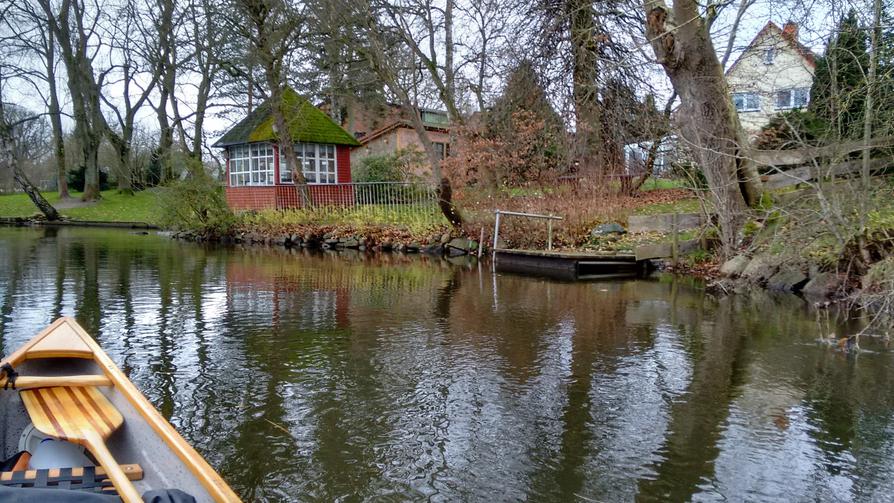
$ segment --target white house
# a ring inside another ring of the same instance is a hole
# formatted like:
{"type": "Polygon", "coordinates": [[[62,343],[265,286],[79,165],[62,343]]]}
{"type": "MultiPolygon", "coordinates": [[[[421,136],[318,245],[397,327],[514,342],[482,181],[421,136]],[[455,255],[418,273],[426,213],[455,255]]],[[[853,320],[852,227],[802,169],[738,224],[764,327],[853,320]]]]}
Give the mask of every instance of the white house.
{"type": "Polygon", "coordinates": [[[811,50],[798,41],[798,24],[788,22],[781,28],[771,21],[761,30],[725,74],[743,128],[749,136],[755,135],[775,114],[788,110],[806,106],[810,98],[809,94],[815,71],[815,57],[811,50]]]}

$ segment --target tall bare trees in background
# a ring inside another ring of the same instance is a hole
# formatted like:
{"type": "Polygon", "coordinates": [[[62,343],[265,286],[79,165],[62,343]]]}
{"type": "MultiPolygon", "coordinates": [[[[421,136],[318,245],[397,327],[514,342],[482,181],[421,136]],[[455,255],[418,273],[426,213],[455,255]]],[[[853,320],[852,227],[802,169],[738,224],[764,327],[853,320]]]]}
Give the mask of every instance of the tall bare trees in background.
{"type": "MultiPolygon", "coordinates": [[[[64,196],[66,156],[86,168],[85,200],[99,197],[99,147],[106,141],[117,153],[116,177],[121,191],[147,183],[132,149],[140,126],[153,132],[157,141],[152,165],[158,167],[157,181],[165,182],[199,167],[208,157],[206,117],[226,107],[244,109],[263,97],[281,105],[283,90],[290,87],[309,98],[328,102],[330,113],[339,120],[352,102],[396,103],[404,107],[422,146],[447,219],[458,226],[463,218],[452,197],[453,189],[420,112],[424,108],[446,109],[452,123],[463,129],[476,111],[486,115],[520,61],[528,61],[563,123],[562,135],[568,151],[557,171],[588,175],[612,188],[612,177],[625,173],[624,144],[643,140],[653,151],[663,133],[676,133],[707,180],[713,210],[717,212],[725,250],[730,251],[749,208],[761,200],[762,188],[723,76],[754,0],[705,6],[693,0],[632,2],[627,0],[73,0],[2,0],[4,16],[0,27],[25,61],[18,75],[43,97],[52,128],[56,179],[64,196]],[[732,15],[726,40],[715,45],[712,28],[719,10],[732,15]],[[65,152],[64,127],[70,127],[77,153],[65,152]],[[654,103],[666,103],[663,114],[654,103]]],[[[876,103],[883,90],[888,56],[874,50],[862,68],[869,85],[862,89],[870,105],[860,109],[859,132],[864,141],[881,128],[876,103]]],[[[309,200],[289,133],[290,111],[274,105],[277,133],[303,200],[309,200]]],[[[866,0],[873,29],[866,31],[874,48],[883,37],[883,1],[866,0]]],[[[865,160],[873,153],[863,148],[865,160]]]]}

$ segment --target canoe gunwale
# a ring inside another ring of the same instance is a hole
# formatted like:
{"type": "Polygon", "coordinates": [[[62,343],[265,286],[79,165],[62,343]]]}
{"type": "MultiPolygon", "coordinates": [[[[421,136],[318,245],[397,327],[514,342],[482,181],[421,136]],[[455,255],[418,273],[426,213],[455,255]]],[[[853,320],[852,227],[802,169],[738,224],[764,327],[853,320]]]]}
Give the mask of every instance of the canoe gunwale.
{"type": "Polygon", "coordinates": [[[46,328],[0,363],[9,363],[14,367],[26,361],[61,357],[87,359],[91,360],[98,366],[110,383],[130,404],[134,410],[190,471],[216,502],[237,502],[242,501],[223,479],[207,462],[174,428],[157,410],[115,364],[111,359],[74,319],[62,316],[46,328]],[[34,350],[41,342],[45,342],[58,330],[67,332],[60,337],[63,347],[34,350]],[[76,335],[79,340],[73,339],[72,335],[76,335]]]}

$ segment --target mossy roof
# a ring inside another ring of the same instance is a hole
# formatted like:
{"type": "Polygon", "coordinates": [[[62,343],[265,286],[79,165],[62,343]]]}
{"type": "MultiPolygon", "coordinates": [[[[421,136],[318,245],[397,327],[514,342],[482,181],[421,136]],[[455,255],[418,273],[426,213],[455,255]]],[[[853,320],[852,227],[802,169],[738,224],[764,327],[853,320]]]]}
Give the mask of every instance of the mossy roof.
{"type": "MultiPolygon", "coordinates": [[[[332,144],[356,146],[360,143],[326,114],[289,87],[283,91],[283,96],[289,129],[293,140],[297,142],[332,144]]],[[[273,115],[269,98],[229,130],[212,146],[220,148],[243,143],[277,140],[277,136],[273,130],[273,115]]]]}

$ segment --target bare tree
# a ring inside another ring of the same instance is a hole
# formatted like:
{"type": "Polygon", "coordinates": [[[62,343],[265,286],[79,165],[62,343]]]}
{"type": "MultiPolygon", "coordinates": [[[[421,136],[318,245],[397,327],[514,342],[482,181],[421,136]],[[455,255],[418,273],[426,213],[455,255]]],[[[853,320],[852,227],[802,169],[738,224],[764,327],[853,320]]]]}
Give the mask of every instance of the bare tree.
{"type": "Polygon", "coordinates": [[[75,134],[80,145],[86,174],[84,192],[82,198],[86,201],[100,199],[98,153],[102,138],[108,127],[102,112],[100,101],[101,92],[93,67],[93,61],[99,51],[93,40],[97,26],[100,21],[102,7],[96,0],[88,6],[86,0],[62,0],[58,6],[53,4],[53,0],[36,0],[46,16],[47,26],[58,43],[66,69],[69,93],[72,99],[72,106],[75,123],[75,134]]]}
{"type": "Polygon", "coordinates": [[[119,60],[102,74],[103,83],[124,87],[121,96],[121,105],[112,102],[104,95],[100,96],[112,111],[117,121],[117,129],[107,127],[106,133],[118,156],[119,171],[117,179],[119,192],[132,194],[134,171],[132,149],[137,114],[148,100],[158,80],[158,75],[152,72],[140,47],[136,47],[135,33],[146,32],[137,28],[143,15],[133,0],[129,0],[120,10],[113,25],[108,46],[110,60],[119,60]],[[142,78],[148,75],[148,80],[142,78]],[[141,85],[144,80],[148,81],[141,85]]]}
{"type": "Polygon", "coordinates": [[[65,151],[62,124],[62,113],[57,82],[57,48],[53,32],[47,28],[47,22],[43,13],[31,2],[10,3],[11,9],[3,17],[3,21],[12,38],[6,42],[12,45],[18,45],[25,51],[33,54],[36,61],[40,61],[40,68],[28,74],[34,76],[34,80],[28,78],[45,102],[52,127],[54,160],[59,198],[64,199],[69,197],[66,172],[65,151]]]}
{"type": "Polygon", "coordinates": [[[679,113],[681,124],[681,136],[691,147],[708,182],[713,206],[719,217],[723,253],[728,256],[733,249],[748,206],[758,204],[761,198],[762,186],[755,166],[743,153],[746,141],[730,98],[722,67],[713,46],[708,27],[709,22],[699,10],[699,4],[694,0],[675,0],[671,9],[661,0],[648,0],[644,6],[646,14],[646,32],[659,62],[663,67],[681,100],[679,113]]]}
{"type": "Polygon", "coordinates": [[[285,0],[238,0],[237,4],[241,13],[246,15],[248,21],[239,31],[248,42],[249,57],[259,63],[263,71],[269,94],[269,101],[281,155],[285,154],[299,198],[305,207],[313,206],[301,165],[298,160],[290,126],[293,121],[285,118],[293,113],[284,99],[284,91],[287,86],[286,75],[288,58],[292,51],[296,50],[303,33],[305,14],[285,0]]]}
{"type": "Polygon", "coordinates": [[[345,21],[357,23],[360,34],[354,41],[355,49],[365,57],[373,70],[405,110],[425,152],[437,190],[440,210],[454,227],[460,227],[464,219],[453,201],[453,189],[441,166],[442,160],[432,143],[422,118],[415,90],[417,63],[421,64],[425,76],[434,85],[440,101],[446,108],[452,123],[457,126],[464,124],[464,117],[460,112],[456,92],[456,74],[453,65],[453,0],[448,0],[445,9],[438,8],[429,0],[409,0],[397,3],[378,2],[362,5],[358,2],[336,1],[342,12],[346,12],[345,21]],[[445,42],[443,47],[438,47],[437,42],[442,35],[445,42]],[[445,55],[443,65],[438,56],[442,51],[445,55]]]}
{"type": "Polygon", "coordinates": [[[23,113],[17,114],[21,117],[8,118],[6,112],[7,106],[3,103],[2,91],[5,78],[3,74],[3,67],[0,65],[0,165],[12,172],[15,181],[44,215],[47,220],[53,221],[61,219],[59,213],[42,195],[26,176],[20,164],[22,152],[17,146],[16,138],[23,136],[20,131],[15,131],[40,118],[36,114],[23,113]]]}

